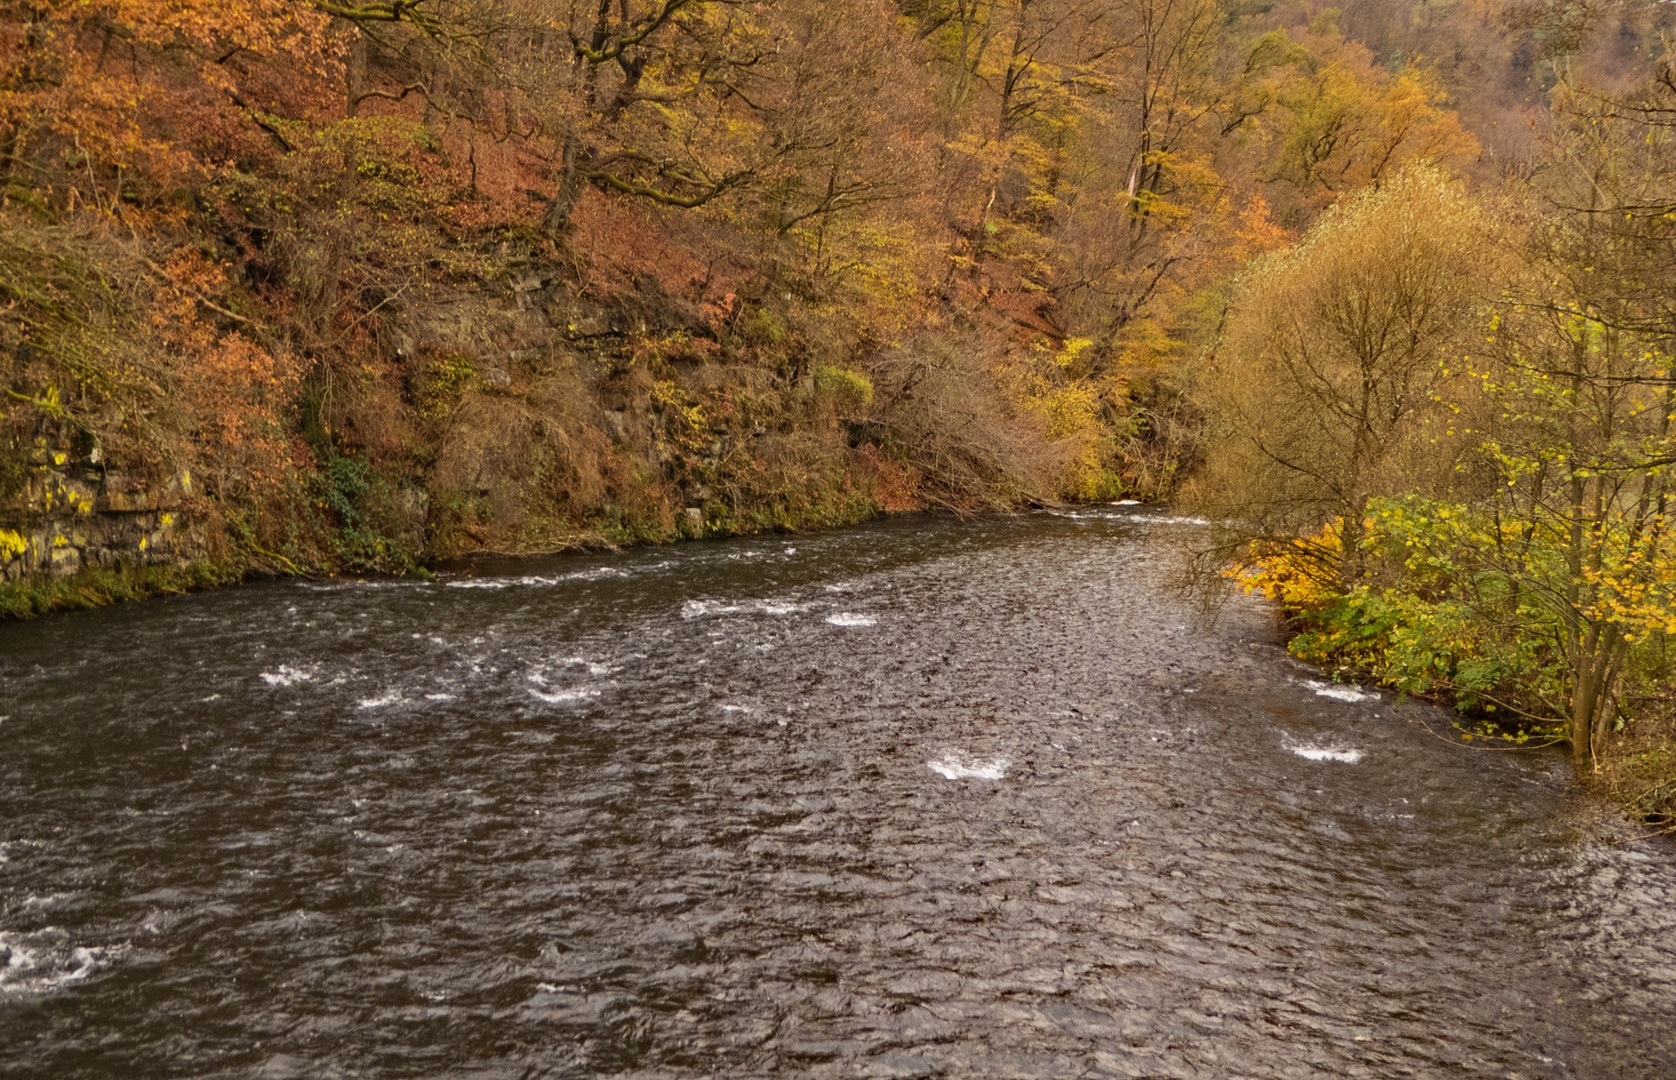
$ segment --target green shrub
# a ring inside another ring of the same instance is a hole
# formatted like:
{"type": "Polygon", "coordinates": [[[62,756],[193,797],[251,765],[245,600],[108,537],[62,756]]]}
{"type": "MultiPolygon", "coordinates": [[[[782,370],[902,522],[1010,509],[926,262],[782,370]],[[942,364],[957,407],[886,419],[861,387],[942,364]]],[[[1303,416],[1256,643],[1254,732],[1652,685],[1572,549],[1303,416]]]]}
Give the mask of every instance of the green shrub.
{"type": "Polygon", "coordinates": [[[831,398],[841,412],[859,412],[871,404],[874,397],[873,383],[864,375],[839,366],[823,365],[814,370],[814,380],[817,391],[831,398]]]}

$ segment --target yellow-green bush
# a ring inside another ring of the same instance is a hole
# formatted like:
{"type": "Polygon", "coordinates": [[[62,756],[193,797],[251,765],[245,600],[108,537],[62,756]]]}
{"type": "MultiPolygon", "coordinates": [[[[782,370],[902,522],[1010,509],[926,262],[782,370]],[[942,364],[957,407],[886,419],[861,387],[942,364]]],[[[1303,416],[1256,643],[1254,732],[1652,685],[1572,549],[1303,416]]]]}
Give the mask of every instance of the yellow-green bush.
{"type": "Polygon", "coordinates": [[[860,412],[872,403],[875,392],[872,382],[864,375],[842,367],[823,365],[815,368],[814,375],[815,388],[832,399],[841,412],[860,412]]]}

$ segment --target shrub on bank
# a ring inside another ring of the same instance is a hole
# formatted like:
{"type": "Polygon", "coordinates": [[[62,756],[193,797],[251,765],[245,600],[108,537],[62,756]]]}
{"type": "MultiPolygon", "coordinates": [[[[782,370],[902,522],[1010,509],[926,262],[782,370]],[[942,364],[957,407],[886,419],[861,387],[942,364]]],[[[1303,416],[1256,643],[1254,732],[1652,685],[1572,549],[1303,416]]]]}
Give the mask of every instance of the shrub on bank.
{"type": "Polygon", "coordinates": [[[1291,654],[1343,678],[1373,682],[1409,694],[1449,702],[1462,712],[1461,738],[1522,744],[1570,738],[1577,644],[1573,636],[1589,633],[1581,617],[1594,617],[1618,627],[1626,642],[1608,672],[1602,737],[1594,740],[1587,774],[1593,783],[1649,821],[1676,819],[1676,658],[1668,605],[1659,588],[1598,595],[1593,610],[1578,614],[1564,602],[1570,565],[1564,543],[1569,532],[1515,528],[1478,508],[1408,497],[1373,500],[1360,541],[1367,564],[1367,581],[1344,589],[1332,568],[1341,564],[1342,523],[1336,521],[1307,541],[1254,543],[1232,577],[1277,601],[1289,622],[1291,654]],[[1486,530],[1504,534],[1498,543],[1486,530]],[[1507,540],[1519,541],[1510,555],[1507,540]]]}

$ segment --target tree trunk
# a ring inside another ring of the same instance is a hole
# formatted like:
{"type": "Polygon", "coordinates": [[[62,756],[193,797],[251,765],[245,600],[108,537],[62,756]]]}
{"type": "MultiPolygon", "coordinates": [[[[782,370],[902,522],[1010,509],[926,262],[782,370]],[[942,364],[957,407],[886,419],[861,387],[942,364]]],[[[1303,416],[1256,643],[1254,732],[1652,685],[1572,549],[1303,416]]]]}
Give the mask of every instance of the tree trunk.
{"type": "Polygon", "coordinates": [[[355,37],[346,61],[347,95],[345,116],[349,118],[357,118],[359,107],[365,93],[365,85],[367,61],[367,42],[364,34],[357,28],[353,30],[355,37]]]}
{"type": "Polygon", "coordinates": [[[1367,496],[1356,496],[1350,500],[1342,515],[1340,542],[1341,546],[1340,573],[1343,588],[1347,591],[1356,587],[1365,574],[1366,562],[1363,546],[1366,535],[1367,496]]]}
{"type": "Polygon", "coordinates": [[[543,230],[547,238],[556,244],[569,234],[571,227],[570,217],[586,181],[587,162],[592,158],[591,152],[581,146],[575,134],[566,137],[561,154],[560,175],[557,190],[544,215],[543,230]]]}
{"type": "Polygon", "coordinates": [[[1571,707],[1571,739],[1573,750],[1575,772],[1579,776],[1592,765],[1594,756],[1593,733],[1599,689],[1594,685],[1592,657],[1585,651],[1596,633],[1592,629],[1589,634],[1581,636],[1573,665],[1573,685],[1571,707]]]}

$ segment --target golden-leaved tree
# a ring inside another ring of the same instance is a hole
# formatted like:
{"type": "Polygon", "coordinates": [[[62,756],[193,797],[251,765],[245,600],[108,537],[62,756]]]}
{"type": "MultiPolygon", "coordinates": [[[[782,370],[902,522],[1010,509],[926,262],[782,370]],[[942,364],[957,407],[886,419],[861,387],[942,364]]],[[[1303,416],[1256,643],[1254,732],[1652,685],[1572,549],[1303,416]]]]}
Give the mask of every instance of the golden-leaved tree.
{"type": "Polygon", "coordinates": [[[1450,379],[1461,377],[1453,359],[1471,349],[1493,296],[1484,287],[1494,245],[1487,209],[1456,182],[1432,170],[1412,168],[1322,215],[1298,245],[1261,258],[1246,272],[1200,391],[1207,418],[1205,467],[1190,489],[1195,506],[1226,524],[1226,555],[1240,549],[1293,546],[1307,556],[1306,567],[1331,589],[1352,589],[1365,582],[1366,554],[1362,543],[1371,500],[1415,490],[1438,492],[1450,484],[1449,453],[1438,442],[1454,438],[1444,397],[1450,379]]]}

